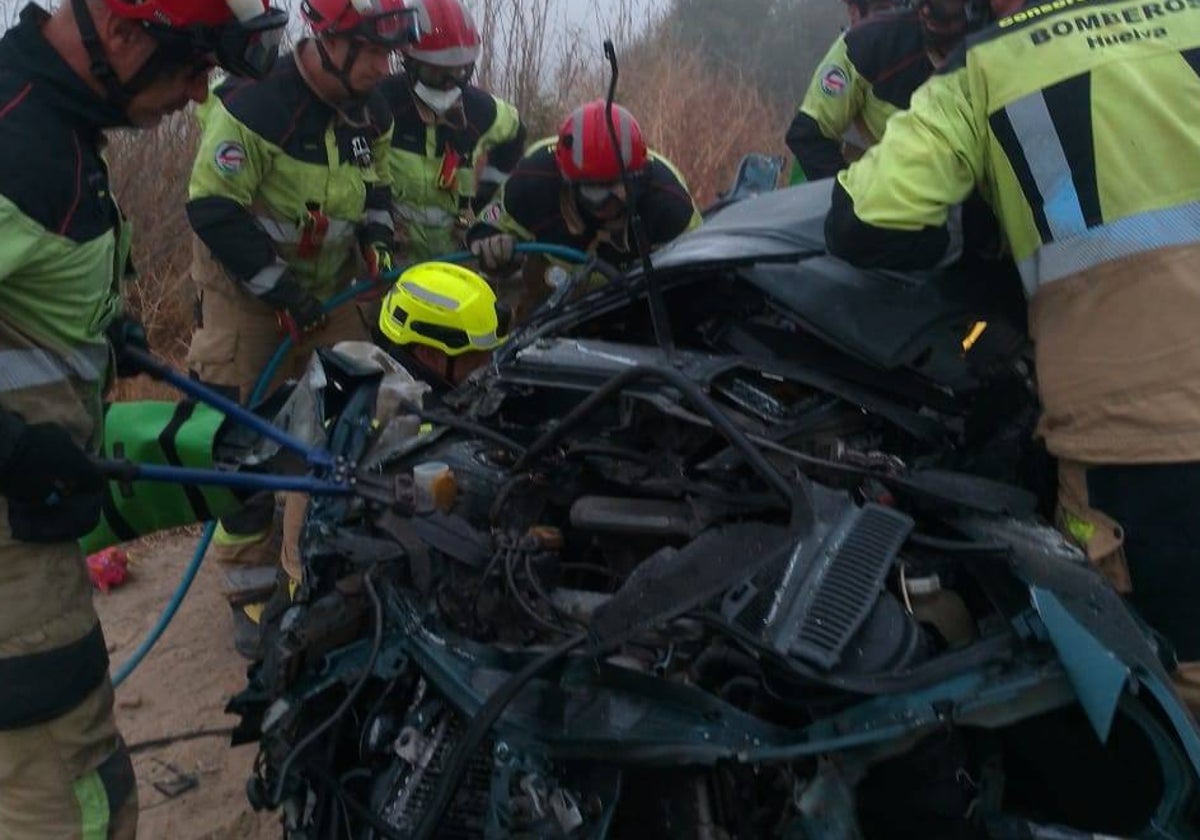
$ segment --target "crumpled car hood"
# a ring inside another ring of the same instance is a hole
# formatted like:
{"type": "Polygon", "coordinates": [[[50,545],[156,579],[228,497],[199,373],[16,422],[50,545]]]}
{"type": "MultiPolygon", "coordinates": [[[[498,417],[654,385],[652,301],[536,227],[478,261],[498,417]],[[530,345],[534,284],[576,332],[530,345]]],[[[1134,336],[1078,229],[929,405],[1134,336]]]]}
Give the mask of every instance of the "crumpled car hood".
{"type": "Polygon", "coordinates": [[[663,270],[709,263],[772,261],[825,253],[824,220],[830,206],[833,180],[826,179],[759,195],[739,201],[713,215],[699,228],[681,237],[654,254],[652,261],[655,268],[663,270]]]}

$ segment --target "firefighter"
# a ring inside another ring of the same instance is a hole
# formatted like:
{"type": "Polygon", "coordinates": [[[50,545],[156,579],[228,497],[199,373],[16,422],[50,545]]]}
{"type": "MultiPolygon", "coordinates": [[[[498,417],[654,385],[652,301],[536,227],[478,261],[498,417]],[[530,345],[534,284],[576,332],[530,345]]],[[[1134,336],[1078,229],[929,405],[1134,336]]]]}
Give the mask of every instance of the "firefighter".
{"type": "Polygon", "coordinates": [[[1200,257],[1200,143],[1193,130],[1200,120],[1200,12],[1185,4],[1159,9],[1148,22],[1148,5],[1083,0],[1060,10],[1057,4],[1023,7],[1013,0],[993,0],[997,24],[973,37],[914,97],[910,110],[894,118],[880,146],[839,175],[825,231],[831,251],[859,265],[911,270],[937,264],[947,244],[946,211],[978,187],[996,212],[1026,290],[1042,408],[1038,432],[1060,463],[1060,525],[1129,597],[1144,618],[1169,639],[1181,661],[1200,661],[1200,624],[1194,614],[1200,591],[1200,473],[1200,345],[1195,328],[1200,312],[1194,266],[1200,257]]]}
{"type": "MultiPolygon", "coordinates": [[[[608,123],[606,102],[597,99],[576,109],[562,123],[557,136],[536,143],[520,161],[495,198],[467,233],[467,245],[487,273],[504,274],[515,267],[514,248],[517,240],[567,246],[596,256],[621,270],[636,265],[639,257],[638,237],[644,234],[649,250],[658,248],[700,224],[701,217],[682,175],[669,160],[648,148],[638,123],[626,108],[612,105],[613,126],[608,123]],[[644,230],[633,230],[632,209],[636,209],[644,230]],[[628,181],[622,181],[622,160],[628,181]],[[615,132],[620,152],[611,140],[615,132]]],[[[545,260],[534,259],[527,262],[516,308],[518,317],[526,315],[547,293],[545,260]]]]}
{"type": "Polygon", "coordinates": [[[967,0],[923,0],[909,10],[874,16],[839,36],[817,67],[804,99],[787,131],[786,142],[794,157],[791,183],[830,178],[882,137],[890,117],[907,107],[914,91],[925,82],[968,31],[967,0]]]}
{"type": "Polygon", "coordinates": [[[407,241],[402,245],[407,259],[422,260],[462,249],[464,232],[476,214],[491,198],[525,151],[526,131],[514,106],[470,84],[481,49],[480,33],[462,0],[416,0],[409,5],[415,9],[419,38],[403,48],[403,72],[386,80],[380,88],[391,109],[395,126],[388,161],[392,181],[394,214],[401,223],[407,241]]]}
{"type": "MultiPolygon", "coordinates": [[[[384,297],[374,339],[417,380],[430,388],[436,400],[490,360],[492,351],[507,340],[512,322],[511,313],[499,301],[485,278],[464,267],[443,262],[426,262],[407,269],[384,297]]],[[[299,581],[303,574],[298,545],[309,501],[305,496],[289,495],[284,513],[283,568],[290,580],[299,581]]]]}
{"type": "Polygon", "coordinates": [[[101,433],[102,392],[114,372],[110,347],[145,346],[144,331],[123,313],[119,285],[128,269],[129,229],[109,192],[101,132],[109,127],[148,127],[206,95],[209,70],[218,64],[235,73],[260,74],[270,65],[286,15],[252,0],[227,3],[223,0],[67,0],[51,15],[30,3],[0,42],[0,346],[0,622],[0,839],[134,837],[138,808],[132,763],[115,725],[106,644],[91,601],[91,586],[76,540],[94,527],[100,512],[103,484],[91,458],[101,433]]]}
{"type": "MultiPolygon", "coordinates": [[[[399,0],[305,0],[300,11],[311,32],[261,81],[232,80],[222,83],[201,113],[202,135],[189,186],[188,218],[195,233],[192,273],[198,296],[198,321],[187,358],[195,377],[245,400],[284,336],[290,335],[295,344],[278,372],[280,380],[301,374],[314,347],[369,336],[369,328],[355,307],[343,307],[327,318],[321,303],[362,275],[376,276],[390,267],[394,233],[386,165],[392,126],[390,111],[375,88],[389,73],[391,56],[411,35],[411,15],[399,0]]],[[[269,565],[278,559],[278,547],[272,539],[274,502],[266,493],[219,523],[213,543],[215,557],[226,564],[269,565]]],[[[256,631],[241,624],[236,640],[242,653],[251,654],[256,631]]]]}
{"type": "Polygon", "coordinates": [[[413,375],[431,386],[436,396],[461,383],[466,377],[489,361],[492,352],[507,339],[512,323],[511,313],[497,298],[494,291],[483,277],[467,268],[449,263],[429,262],[410,268],[401,276],[385,298],[379,318],[377,340],[413,375]]]}

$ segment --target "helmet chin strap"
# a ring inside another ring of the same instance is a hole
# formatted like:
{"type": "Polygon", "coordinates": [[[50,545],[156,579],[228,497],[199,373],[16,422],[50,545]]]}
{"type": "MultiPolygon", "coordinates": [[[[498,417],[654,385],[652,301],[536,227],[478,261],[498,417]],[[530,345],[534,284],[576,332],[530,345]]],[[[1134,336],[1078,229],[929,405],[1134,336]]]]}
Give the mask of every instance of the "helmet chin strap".
{"type": "Polygon", "coordinates": [[[317,37],[315,41],[322,68],[339,82],[351,101],[360,98],[362,94],[354,90],[351,85],[349,75],[361,49],[361,43],[357,40],[352,39],[346,58],[340,68],[334,63],[325,46],[323,39],[317,37]]]}
{"type": "Polygon", "coordinates": [[[103,86],[108,102],[124,113],[135,96],[151,85],[171,64],[161,47],[157,48],[130,80],[121,82],[112,66],[101,41],[86,0],[71,0],[72,8],[80,37],[90,61],[89,72],[103,86]]]}

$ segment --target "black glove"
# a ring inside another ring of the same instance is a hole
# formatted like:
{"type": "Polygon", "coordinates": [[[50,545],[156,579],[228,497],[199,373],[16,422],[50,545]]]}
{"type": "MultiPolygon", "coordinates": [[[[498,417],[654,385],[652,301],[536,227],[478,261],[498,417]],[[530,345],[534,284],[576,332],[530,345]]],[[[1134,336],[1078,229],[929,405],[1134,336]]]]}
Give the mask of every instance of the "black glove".
{"type": "Polygon", "coordinates": [[[281,328],[291,336],[294,342],[299,343],[307,335],[322,327],[327,319],[320,300],[301,288],[297,280],[289,274],[285,274],[271,291],[261,297],[263,301],[274,308],[281,328]]]}
{"type": "Polygon", "coordinates": [[[0,466],[0,489],[10,500],[50,506],[70,497],[96,493],[104,488],[104,481],[94,462],[73,440],[64,427],[53,423],[26,424],[12,414],[6,415],[0,427],[4,436],[15,433],[0,466]]]}
{"type": "Polygon", "coordinates": [[[138,375],[143,370],[126,357],[125,351],[130,348],[150,352],[146,330],[140,321],[128,315],[123,314],[116,317],[110,324],[106,331],[106,336],[113,349],[116,363],[116,375],[123,378],[138,375]]]}
{"type": "Polygon", "coordinates": [[[391,270],[393,266],[394,232],[390,227],[377,223],[364,225],[359,234],[359,244],[370,279],[378,282],[381,274],[391,270]]]}

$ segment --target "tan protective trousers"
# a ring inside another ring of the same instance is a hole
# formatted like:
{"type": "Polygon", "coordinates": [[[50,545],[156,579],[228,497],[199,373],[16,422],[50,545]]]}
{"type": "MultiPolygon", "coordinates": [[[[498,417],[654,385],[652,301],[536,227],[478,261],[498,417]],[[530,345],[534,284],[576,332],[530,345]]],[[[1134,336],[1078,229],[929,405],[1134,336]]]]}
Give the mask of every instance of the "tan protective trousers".
{"type": "MultiPolygon", "coordinates": [[[[238,389],[240,399],[245,400],[284,338],[278,324],[275,311],[227,279],[220,282],[210,282],[199,286],[201,325],[194,333],[188,355],[189,366],[204,383],[238,389]]],[[[303,342],[291,348],[270,384],[271,389],[302,374],[316,348],[331,346],[345,340],[370,341],[371,330],[358,305],[352,302],[333,312],[324,326],[307,336],[303,342]]]]}
{"type": "MultiPolygon", "coordinates": [[[[115,838],[122,840],[135,837],[138,807],[133,768],[113,718],[113,689],[107,677],[71,710],[49,721],[18,729],[0,730],[0,840],[61,840],[115,838]]],[[[5,533],[0,534],[0,658],[24,657],[56,650],[79,640],[97,627],[86,567],[75,543],[36,544],[15,542],[5,533]]],[[[7,532],[7,508],[0,498],[0,530],[7,532]]]]}
{"type": "MultiPolygon", "coordinates": [[[[273,310],[225,277],[214,278],[206,274],[196,279],[200,297],[201,325],[194,334],[188,356],[189,367],[205,383],[236,389],[240,400],[246,403],[259,378],[284,338],[273,310]]],[[[314,351],[347,340],[369,341],[372,336],[365,309],[353,301],[334,311],[325,325],[290,350],[280,365],[264,395],[284,382],[302,375],[314,351]]],[[[269,500],[261,501],[222,523],[234,538],[228,545],[219,539],[213,544],[212,554],[219,563],[256,565],[272,561],[262,554],[270,548],[273,508],[269,500]]]]}

